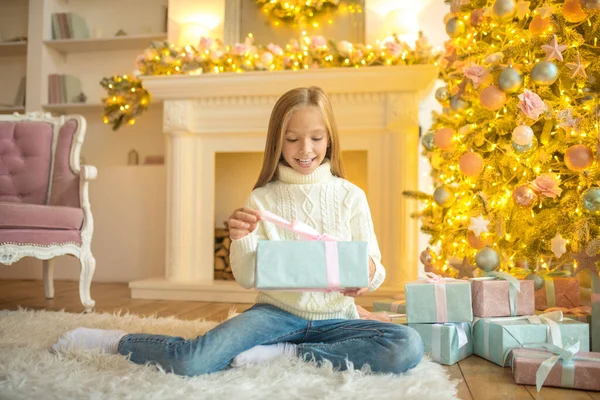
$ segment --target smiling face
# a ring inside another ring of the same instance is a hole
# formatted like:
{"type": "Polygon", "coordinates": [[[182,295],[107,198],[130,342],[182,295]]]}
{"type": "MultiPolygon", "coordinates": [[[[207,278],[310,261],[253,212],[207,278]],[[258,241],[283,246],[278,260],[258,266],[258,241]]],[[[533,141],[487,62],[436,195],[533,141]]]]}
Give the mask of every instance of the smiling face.
{"type": "Polygon", "coordinates": [[[329,138],[327,127],[320,110],[316,107],[309,106],[301,108],[294,112],[290,119],[284,134],[282,149],[282,155],[286,163],[296,171],[302,174],[307,175],[313,172],[322,163],[326,156],[329,138]]]}

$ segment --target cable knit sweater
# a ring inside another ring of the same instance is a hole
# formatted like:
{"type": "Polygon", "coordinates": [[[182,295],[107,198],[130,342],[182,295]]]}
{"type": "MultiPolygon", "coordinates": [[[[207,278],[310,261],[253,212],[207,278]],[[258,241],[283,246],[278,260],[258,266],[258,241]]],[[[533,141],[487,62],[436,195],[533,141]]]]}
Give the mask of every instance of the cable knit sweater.
{"type": "MultiPolygon", "coordinates": [[[[311,226],[321,233],[331,235],[347,241],[368,241],[368,252],[377,267],[369,289],[373,291],[381,285],[385,277],[385,270],[380,261],[381,256],[374,230],[371,216],[365,193],[358,187],[344,179],[332,175],[329,161],[325,160],[315,171],[308,175],[301,174],[281,163],[278,168],[278,179],[254,190],[248,199],[247,206],[254,209],[270,211],[288,220],[299,220],[311,226]]],[[[358,319],[354,299],[337,292],[326,293],[321,292],[260,291],[255,302],[270,304],[308,320],[343,319],[358,319]]],[[[258,240],[298,240],[297,234],[277,227],[272,224],[260,222],[253,233],[232,242],[230,258],[235,279],[245,288],[253,288],[255,283],[255,266],[258,240]]]]}

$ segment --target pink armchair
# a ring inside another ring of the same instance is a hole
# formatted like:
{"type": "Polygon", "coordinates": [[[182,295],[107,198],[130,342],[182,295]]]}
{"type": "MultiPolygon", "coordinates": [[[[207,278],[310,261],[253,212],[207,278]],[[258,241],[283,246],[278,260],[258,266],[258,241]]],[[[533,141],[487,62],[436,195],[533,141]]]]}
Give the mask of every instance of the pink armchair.
{"type": "Polygon", "coordinates": [[[92,311],[95,303],[90,296],[90,286],[95,267],[95,260],[91,251],[91,240],[93,232],[93,220],[89,202],[88,183],[97,177],[96,167],[80,165],[80,153],[86,130],[86,120],[80,116],[53,117],[46,113],[32,113],[24,115],[0,116],[0,264],[10,265],[24,257],[32,257],[43,260],[43,277],[46,298],[54,298],[53,275],[53,259],[58,256],[69,255],[79,258],[81,266],[79,285],[80,298],[86,312],[92,311]]]}

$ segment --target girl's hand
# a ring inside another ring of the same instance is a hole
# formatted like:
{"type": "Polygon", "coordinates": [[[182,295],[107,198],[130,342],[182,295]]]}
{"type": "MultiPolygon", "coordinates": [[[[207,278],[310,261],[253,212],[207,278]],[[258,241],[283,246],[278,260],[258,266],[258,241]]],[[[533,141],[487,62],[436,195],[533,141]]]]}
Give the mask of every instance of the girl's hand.
{"type": "Polygon", "coordinates": [[[235,240],[243,238],[255,230],[261,217],[259,211],[245,207],[235,210],[229,218],[228,223],[229,230],[231,239],[235,240]]]}
{"type": "MultiPolygon", "coordinates": [[[[369,291],[368,286],[367,288],[355,289],[349,289],[345,290],[342,292],[345,296],[356,297],[357,297],[369,291]]],[[[373,258],[369,257],[369,286],[374,276],[376,268],[375,264],[372,259],[373,258]]]]}

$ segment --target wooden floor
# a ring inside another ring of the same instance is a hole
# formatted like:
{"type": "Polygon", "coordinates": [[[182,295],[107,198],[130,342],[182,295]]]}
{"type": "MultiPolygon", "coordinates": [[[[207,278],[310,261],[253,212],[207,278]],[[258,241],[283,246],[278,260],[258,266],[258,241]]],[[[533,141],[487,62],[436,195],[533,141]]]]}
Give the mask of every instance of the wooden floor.
{"type": "MultiPolygon", "coordinates": [[[[476,356],[472,356],[454,365],[447,368],[453,379],[460,379],[459,399],[487,400],[496,399],[536,399],[553,400],[557,399],[574,400],[600,400],[600,392],[588,392],[544,387],[538,395],[534,386],[523,386],[514,384],[510,368],[502,368],[476,356]]],[[[175,316],[187,320],[203,319],[221,321],[226,318],[230,309],[234,307],[239,311],[247,310],[250,304],[214,303],[150,300],[131,300],[127,284],[120,283],[116,284],[94,283],[92,287],[92,297],[96,302],[96,312],[112,312],[120,310],[139,315],[175,316]]],[[[55,281],[55,299],[45,300],[42,281],[0,280],[0,309],[14,310],[20,307],[32,309],[61,310],[78,313],[83,309],[79,301],[77,282],[55,281]]]]}

